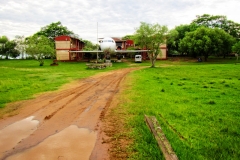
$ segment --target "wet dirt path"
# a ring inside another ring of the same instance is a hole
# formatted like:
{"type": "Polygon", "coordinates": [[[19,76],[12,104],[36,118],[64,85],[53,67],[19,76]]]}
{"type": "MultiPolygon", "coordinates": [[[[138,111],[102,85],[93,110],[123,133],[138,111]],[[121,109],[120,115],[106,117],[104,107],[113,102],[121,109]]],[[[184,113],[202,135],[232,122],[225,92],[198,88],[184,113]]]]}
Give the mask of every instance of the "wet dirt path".
{"type": "Polygon", "coordinates": [[[118,92],[120,83],[129,72],[138,69],[136,68],[129,68],[100,74],[65,86],[61,91],[43,94],[35,99],[15,104],[21,106],[20,108],[19,114],[11,117],[6,117],[0,120],[0,159],[16,159],[20,160],[27,159],[93,159],[109,159],[107,151],[107,145],[101,142],[102,134],[101,123],[101,119],[105,114],[111,103],[113,97],[118,92]]]}

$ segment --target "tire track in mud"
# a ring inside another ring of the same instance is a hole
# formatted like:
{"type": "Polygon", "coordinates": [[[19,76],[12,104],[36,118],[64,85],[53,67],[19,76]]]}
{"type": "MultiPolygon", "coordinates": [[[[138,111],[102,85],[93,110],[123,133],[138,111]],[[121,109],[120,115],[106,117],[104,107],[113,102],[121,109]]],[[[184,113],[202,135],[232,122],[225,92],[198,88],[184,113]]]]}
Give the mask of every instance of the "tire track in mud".
{"type": "MultiPolygon", "coordinates": [[[[62,90],[58,92],[54,93],[50,93],[43,95],[38,98],[23,103],[23,110],[21,110],[20,114],[15,116],[15,119],[18,120],[22,117],[35,116],[35,120],[39,120],[39,124],[36,131],[29,136],[18,143],[13,149],[6,152],[2,157],[3,159],[9,156],[23,151],[37,145],[42,142],[46,138],[59,132],[69,126],[74,124],[80,127],[87,128],[90,130],[95,131],[99,129],[98,126],[99,121],[103,118],[109,107],[114,96],[118,91],[119,85],[126,75],[130,72],[138,68],[129,68],[115,71],[109,72],[105,75],[98,76],[85,79],[81,81],[69,89],[62,90]]],[[[94,153],[95,152],[101,153],[101,147],[97,146],[97,149],[94,149],[94,153]]],[[[95,158],[100,159],[96,155],[95,158]]],[[[9,119],[5,119],[6,122],[9,119]]],[[[2,122],[0,121],[0,127],[2,122]]],[[[0,154],[0,160],[1,158],[1,152],[0,154]]]]}
{"type": "MultiPolygon", "coordinates": [[[[43,109],[54,103],[55,103],[62,99],[74,94],[78,91],[79,92],[78,90],[83,90],[80,93],[70,100],[54,112],[51,114],[46,116],[44,119],[48,120],[49,119],[65,106],[69,103],[75,99],[87,90],[92,88],[93,87],[97,86],[102,81],[109,76],[110,76],[112,75],[109,75],[105,76],[101,76],[101,79],[100,80],[95,83],[97,84],[91,84],[93,85],[89,86],[89,83],[81,85],[80,86],[73,89],[68,89],[57,94],[56,98],[52,99],[54,100],[49,100],[49,103],[46,104],[41,107],[37,110],[35,112],[43,109]]],[[[88,79],[88,83],[89,82],[93,83],[91,82],[95,80],[91,80],[90,78],[90,82],[88,79]]],[[[40,100],[39,102],[41,102],[40,100]]],[[[38,103],[37,101],[36,103],[38,103]]]]}
{"type": "MultiPolygon", "coordinates": [[[[102,79],[94,84],[90,86],[89,86],[86,84],[83,86],[78,87],[72,91],[67,92],[56,98],[48,102],[51,102],[47,105],[51,105],[49,104],[57,102],[61,99],[65,97],[70,95],[76,94],[75,96],[68,101],[63,105],[55,111],[49,115],[45,116],[44,120],[48,120],[53,117],[56,113],[62,109],[70,103],[77,98],[82,94],[87,91],[87,90],[97,86],[106,78],[112,75],[108,75],[108,76],[101,77],[102,79]],[[80,89],[83,90],[78,93],[77,94],[75,93],[82,87],[84,87],[87,86],[85,89],[80,89]]],[[[102,90],[101,91],[105,89],[112,84],[116,82],[114,81],[113,81],[109,83],[106,87],[102,88],[102,90]]],[[[43,106],[44,109],[47,106],[43,106]]],[[[119,84],[118,82],[118,84],[117,87],[119,84]]]]}

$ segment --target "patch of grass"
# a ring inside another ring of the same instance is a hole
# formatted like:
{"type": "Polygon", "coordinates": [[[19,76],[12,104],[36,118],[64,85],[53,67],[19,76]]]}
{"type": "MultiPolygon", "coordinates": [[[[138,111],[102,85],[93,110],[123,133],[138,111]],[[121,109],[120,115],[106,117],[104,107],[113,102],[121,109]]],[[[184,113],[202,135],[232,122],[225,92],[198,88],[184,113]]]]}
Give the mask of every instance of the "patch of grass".
{"type": "Polygon", "coordinates": [[[62,86],[62,85],[74,80],[80,79],[96,74],[100,72],[105,72],[122,68],[131,67],[126,63],[114,63],[113,66],[102,70],[95,70],[87,69],[85,62],[59,62],[59,66],[49,66],[53,62],[50,60],[45,60],[44,66],[40,67],[39,62],[32,60],[0,60],[0,68],[1,72],[0,77],[0,108],[4,107],[6,103],[33,98],[34,94],[55,90],[62,86]]]}
{"type": "Polygon", "coordinates": [[[226,85],[233,84],[240,87],[239,74],[240,66],[231,64],[206,64],[192,65],[191,63],[188,65],[176,65],[153,68],[148,68],[133,72],[127,79],[131,88],[123,93],[124,98],[121,103],[121,106],[130,117],[127,121],[129,130],[135,143],[129,148],[133,153],[130,159],[162,159],[161,151],[158,149],[157,145],[144,121],[144,115],[151,115],[156,117],[176,153],[180,159],[239,159],[240,155],[240,137],[240,110],[239,106],[240,102],[239,96],[240,90],[226,85]],[[157,79],[162,79],[160,84],[157,79]]]}

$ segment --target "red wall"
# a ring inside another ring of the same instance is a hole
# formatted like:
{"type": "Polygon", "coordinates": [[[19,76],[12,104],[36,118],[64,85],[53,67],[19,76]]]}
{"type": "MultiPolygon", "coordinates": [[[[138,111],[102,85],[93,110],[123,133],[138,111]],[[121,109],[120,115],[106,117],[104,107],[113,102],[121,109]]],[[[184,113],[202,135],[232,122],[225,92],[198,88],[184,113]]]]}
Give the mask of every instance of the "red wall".
{"type": "Polygon", "coordinates": [[[70,41],[71,37],[69,36],[62,35],[62,36],[55,37],[55,41],[70,41]]]}

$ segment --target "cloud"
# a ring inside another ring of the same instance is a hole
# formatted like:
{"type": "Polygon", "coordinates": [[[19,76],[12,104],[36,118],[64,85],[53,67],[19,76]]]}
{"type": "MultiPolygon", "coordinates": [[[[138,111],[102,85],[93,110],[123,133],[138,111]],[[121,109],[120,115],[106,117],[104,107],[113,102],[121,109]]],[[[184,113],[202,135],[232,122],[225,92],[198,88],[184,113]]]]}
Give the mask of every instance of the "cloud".
{"type": "Polygon", "coordinates": [[[236,0],[167,0],[154,0],[150,1],[142,0],[134,1],[136,0],[123,0],[119,1],[115,0],[88,0],[90,1],[82,0],[71,0],[67,1],[59,0],[41,0],[37,1],[27,0],[20,0],[22,1],[12,0],[6,1],[0,0],[1,4],[0,9],[0,35],[5,35],[12,39],[13,39],[15,35],[23,35],[28,36],[33,34],[40,30],[43,27],[53,22],[61,21],[63,25],[77,34],[82,38],[89,40],[95,43],[97,38],[97,29],[98,31],[98,37],[112,36],[119,37],[134,33],[136,27],[139,27],[140,22],[154,23],[158,23],[161,25],[166,25],[171,29],[181,24],[189,24],[192,20],[196,18],[196,15],[208,14],[215,15],[225,15],[229,19],[234,21],[240,23],[239,11],[238,7],[240,3],[236,0]]]}

